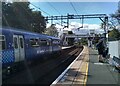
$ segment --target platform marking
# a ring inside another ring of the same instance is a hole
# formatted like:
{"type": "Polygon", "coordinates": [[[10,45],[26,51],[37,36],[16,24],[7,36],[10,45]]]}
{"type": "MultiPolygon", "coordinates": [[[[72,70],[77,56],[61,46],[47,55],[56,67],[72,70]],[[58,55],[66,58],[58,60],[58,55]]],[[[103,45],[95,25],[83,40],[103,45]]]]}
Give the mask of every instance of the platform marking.
{"type": "Polygon", "coordinates": [[[86,74],[84,82],[84,86],[86,86],[87,80],[88,76],[87,78],[88,72],[88,62],[87,65],[86,72],[85,76],[86,74]]]}
{"type": "Polygon", "coordinates": [[[85,46],[82,51],[74,61],[69,65],[59,77],[53,82],[50,86],[57,84],[58,82],[65,74],[70,68],[74,63],[82,54],[84,50],[85,46]]]}
{"type": "MultiPolygon", "coordinates": [[[[88,70],[89,62],[85,63],[87,64],[86,67],[86,72],[85,76],[86,74],[84,81],[84,86],[86,86],[88,75],[87,77],[88,73],[88,70]]],[[[88,59],[89,61],[89,57],[88,55],[88,59]]],[[[89,51],[88,50],[88,52],[89,52],[89,51]]]]}
{"type": "Polygon", "coordinates": [[[110,64],[102,63],[93,63],[96,65],[108,65],[110,64]]]}

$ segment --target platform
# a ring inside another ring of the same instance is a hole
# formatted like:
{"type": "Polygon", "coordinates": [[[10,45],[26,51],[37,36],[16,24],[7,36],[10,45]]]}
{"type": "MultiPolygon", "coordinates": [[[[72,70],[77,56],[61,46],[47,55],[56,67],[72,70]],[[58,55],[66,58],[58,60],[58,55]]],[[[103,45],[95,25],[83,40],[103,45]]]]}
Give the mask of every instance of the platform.
{"type": "Polygon", "coordinates": [[[96,86],[96,85],[100,85],[105,86],[103,85],[114,86],[119,86],[120,84],[120,75],[115,69],[114,71],[114,67],[113,67],[108,63],[102,63],[98,62],[98,57],[97,50],[86,47],[85,46],[83,50],[79,55],[70,65],[58,78],[54,81],[51,85],[59,86],[64,85],[64,86],[69,85],[77,85],[84,86],[88,85],[88,86],[92,84],[92,85],[94,84],[96,86]]]}

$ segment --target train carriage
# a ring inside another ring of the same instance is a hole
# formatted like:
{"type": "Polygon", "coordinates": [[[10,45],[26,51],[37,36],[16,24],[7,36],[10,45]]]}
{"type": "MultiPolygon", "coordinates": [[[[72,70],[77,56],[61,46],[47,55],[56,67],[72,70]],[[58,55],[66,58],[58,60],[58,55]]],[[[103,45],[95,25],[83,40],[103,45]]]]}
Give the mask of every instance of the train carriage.
{"type": "Polygon", "coordinates": [[[49,37],[51,40],[52,53],[59,53],[60,51],[58,50],[61,50],[61,42],[59,38],[49,36],[49,37]]]}
{"type": "Polygon", "coordinates": [[[1,45],[2,50],[0,50],[0,55],[2,58],[2,66],[5,67],[3,66],[7,67],[13,64],[22,62],[27,61],[25,62],[29,61],[32,61],[36,59],[43,59],[43,56],[58,52],[60,52],[61,48],[60,43],[60,39],[55,37],[45,35],[36,33],[23,31],[21,30],[17,30],[13,28],[7,27],[3,28],[0,28],[0,33],[3,33],[0,36],[0,42],[2,46],[1,45]]]}

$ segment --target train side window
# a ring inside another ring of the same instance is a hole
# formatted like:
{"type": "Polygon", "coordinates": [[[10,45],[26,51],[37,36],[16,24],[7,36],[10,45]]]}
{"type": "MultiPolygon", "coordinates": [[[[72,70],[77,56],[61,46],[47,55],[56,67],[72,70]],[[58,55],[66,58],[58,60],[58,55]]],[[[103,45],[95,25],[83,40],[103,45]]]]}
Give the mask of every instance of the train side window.
{"type": "Polygon", "coordinates": [[[1,35],[3,36],[0,36],[0,49],[4,50],[5,48],[6,50],[6,43],[5,36],[1,35]]]}
{"type": "Polygon", "coordinates": [[[50,44],[50,41],[48,39],[47,41],[47,46],[51,45],[50,44]]]}
{"type": "Polygon", "coordinates": [[[35,44],[34,41],[34,39],[30,39],[30,44],[31,46],[35,44]]]}
{"type": "Polygon", "coordinates": [[[39,47],[39,40],[37,39],[30,39],[30,43],[31,47],[39,47]]]}
{"type": "Polygon", "coordinates": [[[49,46],[53,45],[52,44],[51,39],[49,39],[48,42],[49,42],[49,46]]]}
{"type": "Polygon", "coordinates": [[[47,40],[40,40],[40,46],[47,46],[47,40]]]}
{"type": "Polygon", "coordinates": [[[37,39],[35,39],[35,42],[36,46],[39,46],[39,40],[37,39]]]}
{"type": "Polygon", "coordinates": [[[17,39],[18,38],[14,37],[14,48],[16,48],[17,50],[18,46],[17,39]]]}

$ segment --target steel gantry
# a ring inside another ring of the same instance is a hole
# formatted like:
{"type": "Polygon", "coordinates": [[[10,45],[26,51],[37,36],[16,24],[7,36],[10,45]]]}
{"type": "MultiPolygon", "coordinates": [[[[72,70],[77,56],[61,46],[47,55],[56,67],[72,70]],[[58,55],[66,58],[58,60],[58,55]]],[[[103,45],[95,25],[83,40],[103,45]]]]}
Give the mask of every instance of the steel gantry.
{"type": "Polygon", "coordinates": [[[53,21],[56,20],[61,20],[61,26],[63,22],[63,20],[67,20],[67,26],[69,29],[69,20],[72,19],[81,19],[82,21],[82,26],[78,28],[83,28],[83,21],[84,19],[88,19],[97,18],[101,20],[104,25],[104,28],[103,26],[105,33],[105,37],[106,39],[106,35],[108,30],[108,16],[105,14],[94,14],[80,15],[73,15],[67,14],[67,16],[62,16],[64,15],[58,16],[49,16],[45,17],[45,19],[46,21],[51,20],[52,25],[53,23],[53,21]]]}

